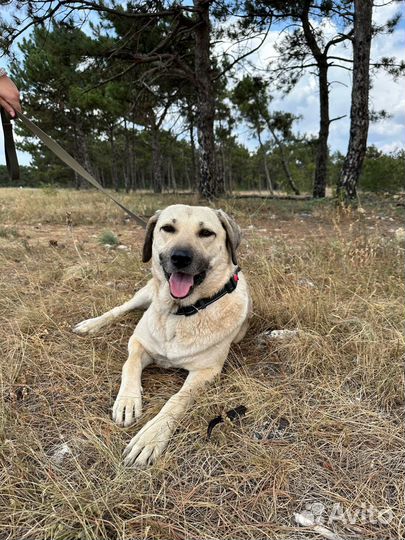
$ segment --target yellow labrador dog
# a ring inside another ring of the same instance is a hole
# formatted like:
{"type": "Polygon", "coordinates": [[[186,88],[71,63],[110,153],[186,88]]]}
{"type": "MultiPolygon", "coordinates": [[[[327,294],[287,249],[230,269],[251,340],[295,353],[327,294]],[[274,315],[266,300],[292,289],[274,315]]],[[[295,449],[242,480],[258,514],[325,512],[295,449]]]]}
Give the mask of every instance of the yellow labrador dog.
{"type": "Polygon", "coordinates": [[[81,322],[73,330],[79,334],[93,334],[112,321],[134,309],[146,309],[128,343],[129,356],[123,367],[121,386],[113,408],[112,418],[120,426],[131,426],[142,413],[142,397],[141,376],[143,368],[153,362],[164,368],[182,368],[189,372],[184,384],[178,393],[171,397],[158,414],[144,426],[130,442],[124,452],[125,463],[140,466],[151,464],[162,454],[179,420],[191,403],[198,390],[221,372],[232,342],[239,342],[246,332],[251,306],[251,302],[245,278],[237,265],[236,250],[240,241],[240,229],[226,213],[206,207],[195,207],[178,204],[170,206],[154,215],[148,222],[143,250],[143,263],[152,259],[152,279],[129,301],[98,317],[81,322]]]}

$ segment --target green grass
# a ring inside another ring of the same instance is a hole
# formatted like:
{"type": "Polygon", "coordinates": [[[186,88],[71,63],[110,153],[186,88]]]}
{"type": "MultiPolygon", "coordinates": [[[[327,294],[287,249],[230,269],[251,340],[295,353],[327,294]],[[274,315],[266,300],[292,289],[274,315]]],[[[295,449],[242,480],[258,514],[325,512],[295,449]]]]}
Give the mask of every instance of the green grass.
{"type": "Polygon", "coordinates": [[[106,245],[116,246],[120,244],[120,242],[116,235],[111,231],[107,230],[103,232],[102,232],[98,239],[101,244],[106,245]]]}
{"type": "Polygon", "coordinates": [[[20,235],[19,234],[16,228],[12,227],[6,227],[0,226],[0,238],[16,238],[20,235]]]}

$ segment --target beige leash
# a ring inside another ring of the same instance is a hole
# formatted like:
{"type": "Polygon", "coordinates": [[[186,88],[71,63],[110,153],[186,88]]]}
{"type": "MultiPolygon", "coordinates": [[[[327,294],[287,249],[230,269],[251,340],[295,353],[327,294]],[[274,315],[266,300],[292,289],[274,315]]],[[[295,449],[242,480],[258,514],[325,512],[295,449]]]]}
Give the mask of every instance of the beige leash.
{"type": "Polygon", "coordinates": [[[20,112],[17,112],[17,118],[35,135],[61,160],[97,189],[108,197],[131,217],[135,221],[144,228],[146,228],[146,221],[126,207],[121,203],[106,190],[101,185],[91,174],[87,171],[67,152],[55,141],[50,137],[40,128],[20,112]]]}

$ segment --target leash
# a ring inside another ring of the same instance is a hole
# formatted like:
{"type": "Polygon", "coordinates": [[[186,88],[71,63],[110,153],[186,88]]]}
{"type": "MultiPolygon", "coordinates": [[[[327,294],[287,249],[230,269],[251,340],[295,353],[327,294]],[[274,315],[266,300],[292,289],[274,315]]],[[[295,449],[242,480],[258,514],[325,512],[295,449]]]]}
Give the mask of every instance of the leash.
{"type": "MultiPolygon", "coordinates": [[[[113,196],[85,169],[65,150],[55,141],[40,128],[20,112],[17,112],[17,118],[36,136],[62,161],[98,190],[104,194],[117,205],[142,227],[146,228],[147,222],[125,206],[113,196]]],[[[19,169],[16,155],[10,116],[1,108],[1,115],[3,126],[6,160],[9,173],[11,179],[15,180],[19,178],[19,169]]]]}

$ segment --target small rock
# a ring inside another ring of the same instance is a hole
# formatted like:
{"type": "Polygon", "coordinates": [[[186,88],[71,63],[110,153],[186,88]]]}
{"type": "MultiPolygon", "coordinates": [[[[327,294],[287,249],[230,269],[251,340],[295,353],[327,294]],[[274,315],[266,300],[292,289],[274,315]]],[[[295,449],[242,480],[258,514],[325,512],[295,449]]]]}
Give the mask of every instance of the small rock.
{"type": "Polygon", "coordinates": [[[293,330],[284,329],[286,330],[271,330],[273,331],[268,330],[262,333],[257,336],[257,342],[259,346],[265,345],[269,341],[280,340],[288,340],[293,338],[297,336],[301,332],[297,329],[293,330]]]}
{"type": "Polygon", "coordinates": [[[301,278],[297,280],[297,283],[298,285],[310,288],[317,288],[317,287],[310,279],[306,278],[301,278]]]}
{"type": "Polygon", "coordinates": [[[300,526],[309,527],[313,526],[315,523],[313,514],[308,510],[305,510],[301,513],[294,513],[294,516],[295,520],[300,526]]]}
{"type": "Polygon", "coordinates": [[[61,465],[65,458],[71,455],[72,455],[72,451],[68,444],[65,442],[55,447],[53,452],[50,458],[53,463],[57,465],[61,465]]]}
{"type": "Polygon", "coordinates": [[[294,513],[294,518],[297,524],[303,527],[312,527],[315,533],[319,535],[328,540],[342,540],[342,537],[337,534],[331,530],[320,524],[318,522],[315,515],[309,510],[305,510],[300,513],[294,513]]]}
{"type": "Polygon", "coordinates": [[[129,251],[130,249],[129,247],[123,244],[121,244],[117,246],[117,249],[123,251],[129,251]]]}
{"type": "Polygon", "coordinates": [[[285,329],[283,330],[275,330],[271,331],[268,337],[268,339],[273,340],[288,340],[293,338],[299,335],[299,331],[298,329],[292,330],[285,329]]]}
{"type": "Polygon", "coordinates": [[[395,233],[395,238],[397,241],[398,242],[405,242],[405,229],[401,227],[400,227],[396,229],[394,235],[395,233]]]}

